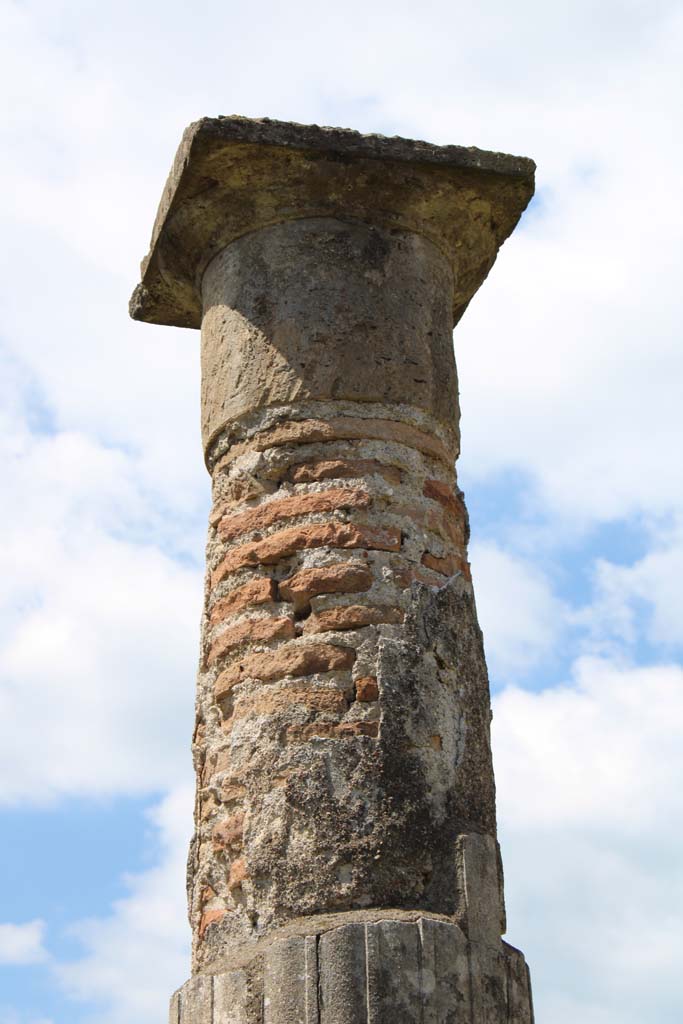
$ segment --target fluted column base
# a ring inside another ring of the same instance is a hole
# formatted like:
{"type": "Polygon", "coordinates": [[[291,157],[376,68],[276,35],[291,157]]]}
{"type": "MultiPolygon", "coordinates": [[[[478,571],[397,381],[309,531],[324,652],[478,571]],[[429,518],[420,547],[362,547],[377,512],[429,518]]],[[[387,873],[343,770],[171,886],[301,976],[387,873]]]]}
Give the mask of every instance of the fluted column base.
{"type": "Polygon", "coordinates": [[[172,997],[169,1024],[387,1024],[534,1024],[529,973],[522,953],[503,941],[490,945],[469,941],[459,925],[427,916],[413,920],[397,919],[349,922],[327,930],[276,938],[244,968],[223,973],[195,975],[172,997]]]}

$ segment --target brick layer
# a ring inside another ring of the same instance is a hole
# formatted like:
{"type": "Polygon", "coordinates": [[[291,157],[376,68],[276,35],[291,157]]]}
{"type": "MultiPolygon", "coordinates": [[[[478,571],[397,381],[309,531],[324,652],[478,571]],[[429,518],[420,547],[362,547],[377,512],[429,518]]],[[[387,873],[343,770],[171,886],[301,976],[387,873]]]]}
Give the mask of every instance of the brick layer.
{"type": "MultiPolygon", "coordinates": [[[[259,857],[254,843],[273,814],[263,802],[281,800],[303,749],[339,745],[340,757],[377,745],[382,729],[382,687],[376,667],[380,634],[400,636],[414,583],[438,589],[455,573],[467,576],[465,507],[452,482],[450,455],[439,438],[405,422],[333,415],[329,420],[294,420],[256,431],[251,439],[235,442],[214,466],[214,505],[210,517],[207,602],[203,634],[204,654],[194,751],[199,780],[192,908],[196,964],[210,962],[224,929],[237,928],[242,906],[254,906],[259,857]]],[[[424,742],[436,757],[442,750],[442,735],[434,729],[424,742]]]]}

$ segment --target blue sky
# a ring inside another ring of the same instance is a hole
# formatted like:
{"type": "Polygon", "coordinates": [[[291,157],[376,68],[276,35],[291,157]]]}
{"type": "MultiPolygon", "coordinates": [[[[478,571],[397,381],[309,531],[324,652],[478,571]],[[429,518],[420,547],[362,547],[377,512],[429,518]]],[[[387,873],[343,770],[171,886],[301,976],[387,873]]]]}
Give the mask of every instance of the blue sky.
{"type": "Polygon", "coordinates": [[[544,3],[385,2],[221,4],[0,1],[3,157],[0,340],[0,457],[2,461],[0,592],[0,1024],[163,1024],[169,996],[190,970],[183,878],[193,799],[189,748],[209,486],[200,451],[198,345],[194,333],[133,324],[126,311],[168,168],[185,124],[205,114],[236,113],[344,126],[529,155],[538,163],[538,195],[454,334],[463,409],[460,473],[472,520],[471,561],[494,693],[494,744],[510,938],[530,960],[539,1024],[668,1024],[681,1019],[683,771],[683,440],[680,258],[683,210],[680,197],[683,9],[669,0],[544,3]]]}

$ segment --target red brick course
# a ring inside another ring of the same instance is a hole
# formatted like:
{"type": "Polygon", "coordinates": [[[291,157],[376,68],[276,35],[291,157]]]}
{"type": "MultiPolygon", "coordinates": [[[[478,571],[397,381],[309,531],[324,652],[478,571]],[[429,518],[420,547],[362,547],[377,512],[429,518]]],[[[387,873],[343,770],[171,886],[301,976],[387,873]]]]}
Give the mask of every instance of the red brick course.
{"type": "Polygon", "coordinates": [[[446,484],[438,480],[429,478],[424,481],[423,492],[424,496],[439,502],[447,511],[456,516],[463,515],[464,509],[462,499],[446,484]]]}
{"type": "Polygon", "coordinates": [[[329,631],[336,631],[351,630],[375,624],[393,624],[402,622],[404,618],[403,612],[397,608],[382,606],[371,607],[358,605],[341,606],[324,610],[310,616],[306,621],[304,627],[304,633],[317,633],[329,631]]]}
{"type": "Polygon", "coordinates": [[[295,677],[351,668],[355,660],[355,651],[351,648],[325,644],[306,645],[283,647],[275,651],[249,654],[242,659],[222,672],[216,681],[214,689],[215,700],[220,701],[243,679],[248,678],[258,679],[264,682],[269,682],[289,676],[295,677]]]}
{"type": "Polygon", "coordinates": [[[468,563],[461,556],[455,555],[449,555],[442,557],[438,557],[426,551],[422,556],[422,564],[426,567],[449,577],[455,575],[456,572],[460,572],[468,579],[470,579],[470,571],[468,563]]]}
{"type": "Polygon", "coordinates": [[[288,617],[274,617],[243,620],[225,630],[215,641],[211,646],[206,661],[207,666],[211,667],[220,658],[245,642],[264,642],[280,639],[288,639],[295,636],[294,620],[288,617]]]}
{"type": "Polygon", "coordinates": [[[361,478],[371,475],[379,475],[389,483],[393,485],[399,485],[402,480],[402,473],[397,467],[385,464],[376,460],[366,459],[351,460],[341,459],[330,459],[303,463],[292,467],[288,471],[285,477],[295,483],[304,483],[315,482],[327,479],[361,478]]]}
{"type": "Polygon", "coordinates": [[[443,539],[451,542],[459,546],[464,546],[464,525],[462,521],[445,514],[441,508],[427,508],[410,504],[390,504],[387,508],[388,512],[396,515],[408,517],[420,526],[434,532],[443,539]]]}
{"type": "Polygon", "coordinates": [[[259,577],[235,589],[216,602],[210,612],[210,623],[213,625],[253,605],[258,605],[276,600],[277,590],[274,580],[264,577],[259,577]]]}
{"type": "Polygon", "coordinates": [[[284,498],[270,501],[251,509],[222,518],[218,525],[218,532],[222,539],[231,540],[243,533],[266,529],[280,520],[306,514],[334,511],[338,509],[367,508],[371,502],[370,495],[365,491],[346,488],[337,488],[324,491],[298,495],[290,495],[284,498]]]}
{"type": "Polygon", "coordinates": [[[333,548],[358,548],[397,551],[401,545],[401,531],[393,528],[381,529],[349,523],[335,523],[304,525],[280,531],[260,541],[253,541],[235,548],[229,552],[212,574],[212,586],[216,586],[230,573],[242,568],[264,564],[273,564],[292,555],[301,550],[325,546],[333,548]]]}
{"type": "Polygon", "coordinates": [[[332,565],[301,570],[279,584],[279,595],[283,600],[293,602],[298,609],[308,605],[313,596],[331,593],[354,593],[367,591],[372,585],[373,579],[372,573],[366,565],[350,562],[343,562],[332,565]]]}

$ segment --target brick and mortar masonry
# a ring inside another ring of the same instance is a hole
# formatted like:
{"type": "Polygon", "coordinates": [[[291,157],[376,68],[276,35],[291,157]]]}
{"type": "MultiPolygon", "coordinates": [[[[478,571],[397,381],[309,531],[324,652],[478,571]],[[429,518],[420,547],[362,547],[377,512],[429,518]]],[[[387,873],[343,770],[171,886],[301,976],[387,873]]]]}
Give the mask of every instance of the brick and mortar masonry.
{"type": "Polygon", "coordinates": [[[483,662],[473,609],[466,550],[467,518],[453,469],[455,453],[434,425],[392,406],[380,421],[371,408],[341,403],[316,404],[314,420],[307,406],[278,409],[278,426],[252,419],[239,441],[240,424],[231,424],[229,437],[215,439],[210,459],[214,489],[207,552],[207,585],[194,753],[198,773],[197,828],[191,856],[191,902],[196,961],[201,970],[224,958],[228,950],[304,914],[382,906],[417,907],[452,916],[456,910],[455,835],[475,828],[494,833],[493,789],[461,796],[459,813],[452,791],[462,769],[484,755],[477,778],[490,776],[486,693],[470,693],[433,646],[422,641],[418,672],[431,680],[420,696],[420,715],[397,720],[396,679],[384,682],[407,638],[415,662],[414,636],[428,620],[420,605],[431,602],[438,622],[438,594],[449,594],[447,605],[471,608],[467,654],[480,672],[483,662]],[[325,422],[325,431],[310,428],[313,422],[325,422]]]}

